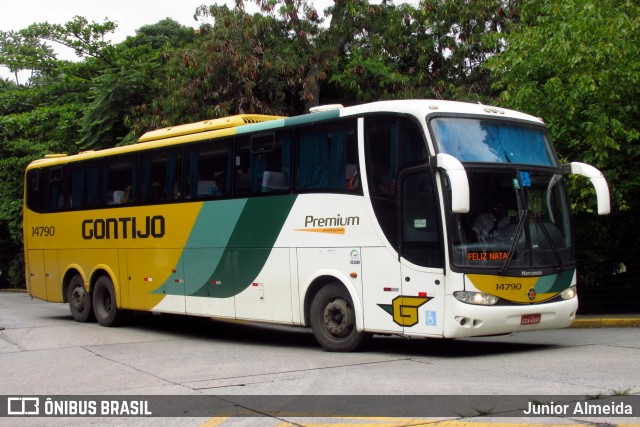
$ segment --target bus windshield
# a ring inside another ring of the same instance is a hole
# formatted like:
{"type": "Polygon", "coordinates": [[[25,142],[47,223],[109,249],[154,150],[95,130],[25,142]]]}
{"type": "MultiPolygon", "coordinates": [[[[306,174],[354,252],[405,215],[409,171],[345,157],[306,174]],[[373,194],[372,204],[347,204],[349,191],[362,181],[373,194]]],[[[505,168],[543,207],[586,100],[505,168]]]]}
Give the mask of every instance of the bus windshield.
{"type": "Polygon", "coordinates": [[[463,214],[453,214],[449,220],[452,245],[452,262],[455,267],[466,269],[488,269],[504,274],[511,269],[563,269],[572,267],[574,263],[569,212],[563,178],[558,173],[558,163],[553,152],[544,127],[527,125],[518,122],[457,117],[440,117],[432,119],[430,124],[439,152],[450,154],[465,164],[470,189],[470,212],[463,214]]]}
{"type": "Polygon", "coordinates": [[[469,213],[452,215],[450,223],[452,238],[452,259],[455,266],[469,268],[487,268],[504,273],[511,269],[541,269],[552,268],[563,269],[573,265],[572,237],[570,232],[569,211],[562,175],[524,170],[490,170],[478,168],[467,170],[470,185],[471,209],[469,213]]]}
{"type": "Polygon", "coordinates": [[[431,126],[439,151],[454,156],[461,162],[480,162],[522,164],[541,166],[558,166],[547,138],[545,128],[526,126],[511,122],[475,119],[471,118],[447,118],[441,117],[431,120],[431,126]]]}

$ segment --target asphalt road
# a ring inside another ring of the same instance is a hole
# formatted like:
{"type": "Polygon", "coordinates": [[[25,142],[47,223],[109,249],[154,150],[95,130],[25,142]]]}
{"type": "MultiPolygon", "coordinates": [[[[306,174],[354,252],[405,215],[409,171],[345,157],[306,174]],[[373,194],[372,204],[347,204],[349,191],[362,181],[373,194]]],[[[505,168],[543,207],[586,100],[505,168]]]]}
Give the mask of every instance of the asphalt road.
{"type": "MultiPolygon", "coordinates": [[[[640,405],[632,406],[633,417],[589,417],[566,412],[552,417],[528,419],[514,411],[513,418],[505,418],[493,408],[511,395],[601,397],[606,401],[627,398],[638,400],[640,393],[640,328],[591,328],[533,332],[497,337],[456,340],[411,340],[395,337],[376,337],[369,351],[358,353],[330,353],[323,351],[308,330],[268,325],[257,325],[173,316],[138,315],[125,327],[105,328],[93,323],[73,322],[67,305],[42,302],[22,293],[0,292],[0,396],[74,396],[170,396],[212,397],[221,408],[237,408],[232,396],[327,396],[346,395],[351,399],[370,396],[387,396],[394,406],[399,396],[452,395],[456,396],[481,395],[496,400],[487,411],[476,407],[476,413],[464,413],[434,422],[435,416],[399,417],[363,417],[355,419],[333,416],[328,407],[327,415],[301,419],[297,413],[260,417],[213,416],[192,411],[181,417],[120,418],[0,417],[0,425],[185,425],[192,426],[377,425],[394,425],[481,426],[487,423],[589,425],[598,422],[624,425],[640,422],[640,405]],[[486,417],[465,418],[474,414],[486,417]]],[[[245,399],[240,407],[247,412],[260,410],[245,399]]]]}

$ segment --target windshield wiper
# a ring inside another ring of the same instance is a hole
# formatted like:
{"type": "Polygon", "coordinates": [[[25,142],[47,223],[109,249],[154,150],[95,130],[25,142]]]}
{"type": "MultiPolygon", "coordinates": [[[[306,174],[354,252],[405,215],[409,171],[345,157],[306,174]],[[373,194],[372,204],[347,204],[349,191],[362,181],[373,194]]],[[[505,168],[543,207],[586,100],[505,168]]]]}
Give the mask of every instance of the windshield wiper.
{"type": "Polygon", "coordinates": [[[558,271],[561,271],[563,268],[563,263],[557,248],[546,227],[541,219],[541,216],[537,213],[532,214],[536,220],[536,225],[538,225],[542,231],[543,234],[547,241],[558,264],[558,271]]]}
{"type": "Polygon", "coordinates": [[[544,224],[541,220],[541,216],[536,213],[532,213],[528,210],[524,211],[521,211],[521,218],[519,222],[509,251],[506,259],[499,271],[502,275],[506,272],[510,266],[518,242],[525,228],[524,226],[528,223],[531,215],[536,220],[535,222],[542,232],[549,245],[558,265],[557,269],[560,271],[564,268],[561,257],[554,242],[544,224]]]}
{"type": "Polygon", "coordinates": [[[499,271],[503,275],[510,265],[518,242],[524,230],[524,225],[528,222],[529,216],[529,210],[524,210],[520,212],[520,220],[513,238],[513,241],[509,251],[506,259],[499,271]]]}

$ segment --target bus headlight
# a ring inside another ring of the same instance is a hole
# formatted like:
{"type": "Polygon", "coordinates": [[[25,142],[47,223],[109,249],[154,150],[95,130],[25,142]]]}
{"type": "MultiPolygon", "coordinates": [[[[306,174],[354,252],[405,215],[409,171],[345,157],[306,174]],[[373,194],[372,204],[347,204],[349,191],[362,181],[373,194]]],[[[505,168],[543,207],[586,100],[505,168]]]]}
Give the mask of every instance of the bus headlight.
{"type": "Polygon", "coordinates": [[[573,298],[577,296],[577,293],[576,286],[572,286],[562,291],[561,296],[563,300],[568,300],[573,298]]]}
{"type": "Polygon", "coordinates": [[[454,297],[460,301],[465,303],[477,305],[494,305],[498,302],[499,298],[495,296],[480,292],[458,291],[453,293],[454,297]]]}

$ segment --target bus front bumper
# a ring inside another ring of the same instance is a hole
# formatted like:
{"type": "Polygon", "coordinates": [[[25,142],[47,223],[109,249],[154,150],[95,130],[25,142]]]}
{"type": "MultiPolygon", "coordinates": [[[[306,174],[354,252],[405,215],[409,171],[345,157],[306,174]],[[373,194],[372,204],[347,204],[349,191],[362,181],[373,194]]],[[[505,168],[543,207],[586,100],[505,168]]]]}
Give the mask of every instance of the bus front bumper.
{"type": "Polygon", "coordinates": [[[457,338],[506,334],[517,332],[564,328],[569,327],[575,319],[578,306],[578,297],[567,300],[531,305],[481,306],[463,303],[448,294],[445,309],[445,320],[443,338],[457,338]]]}

